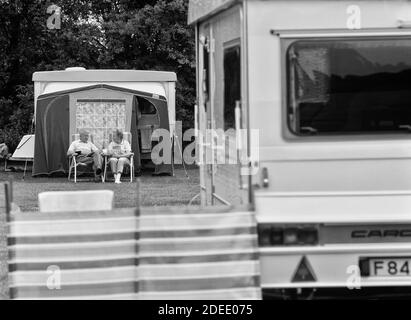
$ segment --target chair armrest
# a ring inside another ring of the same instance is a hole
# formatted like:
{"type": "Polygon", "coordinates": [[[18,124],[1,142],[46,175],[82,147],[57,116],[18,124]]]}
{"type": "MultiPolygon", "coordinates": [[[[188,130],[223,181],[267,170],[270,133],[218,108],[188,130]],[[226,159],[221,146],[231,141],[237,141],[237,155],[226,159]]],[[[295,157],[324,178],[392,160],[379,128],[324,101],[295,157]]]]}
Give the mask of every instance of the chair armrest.
{"type": "MultiPolygon", "coordinates": [[[[109,159],[115,156],[110,154],[109,154],[105,154],[103,155],[107,161],[109,159]]],[[[134,157],[134,153],[131,153],[126,156],[120,156],[123,157],[130,158],[134,157]]]]}
{"type": "Polygon", "coordinates": [[[77,166],[77,159],[78,155],[76,154],[71,154],[73,155],[68,155],[68,159],[69,161],[73,161],[74,165],[77,166]]]}
{"type": "MultiPolygon", "coordinates": [[[[127,157],[128,158],[134,156],[134,153],[132,152],[127,155],[122,155],[119,157],[127,157]]],[[[112,155],[109,155],[110,158],[112,155]]]]}

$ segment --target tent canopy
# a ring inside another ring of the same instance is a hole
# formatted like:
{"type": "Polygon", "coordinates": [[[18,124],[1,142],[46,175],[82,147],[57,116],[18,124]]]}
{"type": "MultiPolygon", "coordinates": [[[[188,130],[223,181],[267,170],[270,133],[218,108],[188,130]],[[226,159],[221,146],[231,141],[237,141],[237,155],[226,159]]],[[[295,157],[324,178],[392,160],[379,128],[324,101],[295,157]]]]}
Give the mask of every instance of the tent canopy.
{"type": "MultiPolygon", "coordinates": [[[[156,110],[159,120],[158,127],[163,129],[170,130],[170,126],[167,99],[163,96],[151,93],[133,90],[126,88],[102,84],[86,86],[73,89],[40,95],[37,100],[35,142],[33,176],[58,172],[68,172],[68,163],[66,155],[67,150],[72,140],[72,136],[81,129],[85,129],[92,133],[94,143],[101,148],[106,147],[109,134],[116,129],[131,132],[132,136],[132,149],[136,155],[135,160],[136,167],[140,167],[138,122],[141,115],[139,108],[139,99],[146,99],[156,110]]],[[[156,166],[156,173],[171,173],[171,165],[156,166]]]]}
{"type": "Polygon", "coordinates": [[[46,94],[52,94],[58,92],[73,90],[95,85],[105,85],[119,87],[119,88],[148,93],[166,97],[168,105],[169,119],[172,132],[175,125],[175,84],[177,80],[176,73],[163,71],[137,70],[111,70],[103,69],[97,70],[74,67],[56,71],[41,71],[33,73],[34,91],[34,113],[36,114],[38,98],[46,94]]]}

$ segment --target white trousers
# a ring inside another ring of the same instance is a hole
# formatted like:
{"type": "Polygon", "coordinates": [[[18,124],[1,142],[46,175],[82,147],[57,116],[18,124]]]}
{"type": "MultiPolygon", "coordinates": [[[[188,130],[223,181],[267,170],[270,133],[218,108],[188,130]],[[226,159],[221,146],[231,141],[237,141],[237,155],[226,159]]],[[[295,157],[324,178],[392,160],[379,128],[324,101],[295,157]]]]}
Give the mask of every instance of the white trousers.
{"type": "Polygon", "coordinates": [[[111,169],[113,174],[122,173],[124,168],[124,165],[130,165],[130,161],[129,159],[125,157],[120,157],[122,158],[110,158],[109,162],[111,166],[111,169]]]}

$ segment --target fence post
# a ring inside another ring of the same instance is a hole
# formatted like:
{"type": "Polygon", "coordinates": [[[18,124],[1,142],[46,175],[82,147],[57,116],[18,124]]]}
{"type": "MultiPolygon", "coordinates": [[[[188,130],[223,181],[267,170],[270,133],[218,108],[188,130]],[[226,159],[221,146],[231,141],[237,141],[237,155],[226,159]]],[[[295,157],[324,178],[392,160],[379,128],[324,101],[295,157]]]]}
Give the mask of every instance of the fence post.
{"type": "Polygon", "coordinates": [[[6,219],[8,223],[10,220],[10,215],[12,210],[13,196],[13,180],[11,179],[10,178],[8,182],[7,180],[4,184],[5,200],[6,219]]]}
{"type": "Polygon", "coordinates": [[[10,183],[11,182],[7,181],[4,183],[5,201],[5,205],[6,217],[7,221],[9,221],[9,217],[11,210],[10,192],[10,183]]]}
{"type": "MultiPolygon", "coordinates": [[[[11,187],[9,181],[4,182],[5,202],[5,210],[6,212],[5,217],[6,221],[6,225],[0,226],[0,230],[3,229],[8,235],[8,227],[7,225],[11,220],[10,214],[11,210],[11,201],[10,197],[11,197],[10,191],[11,187]]],[[[0,299],[5,298],[10,298],[10,290],[8,282],[8,274],[9,270],[8,269],[9,267],[8,264],[6,268],[0,267],[0,289],[2,289],[0,293],[0,299]],[[3,288],[6,290],[5,292],[3,288]]],[[[5,259],[6,263],[7,261],[9,252],[7,235],[5,238],[1,237],[0,240],[0,245],[7,248],[5,259]]],[[[1,267],[4,261],[0,261],[0,265],[1,267]]],[[[3,225],[3,219],[0,219],[0,220],[3,225]]]]}

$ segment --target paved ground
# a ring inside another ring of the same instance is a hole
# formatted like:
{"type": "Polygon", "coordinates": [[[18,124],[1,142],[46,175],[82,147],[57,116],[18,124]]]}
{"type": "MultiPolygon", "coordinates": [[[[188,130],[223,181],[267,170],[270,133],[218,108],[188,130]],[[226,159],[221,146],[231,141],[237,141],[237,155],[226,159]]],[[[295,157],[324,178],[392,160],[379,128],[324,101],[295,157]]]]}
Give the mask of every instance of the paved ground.
{"type": "MultiPolygon", "coordinates": [[[[145,173],[138,178],[139,182],[129,183],[127,179],[122,184],[118,185],[111,182],[105,184],[86,181],[75,184],[67,181],[66,177],[52,178],[33,178],[29,176],[22,180],[23,173],[19,172],[0,172],[0,182],[13,179],[14,191],[14,202],[24,211],[38,211],[37,197],[40,192],[49,191],[76,190],[105,189],[113,190],[115,193],[114,206],[118,208],[125,207],[136,207],[138,202],[143,206],[160,206],[169,205],[173,206],[188,205],[191,199],[197,195],[200,191],[198,169],[192,169],[188,170],[188,174],[189,178],[186,177],[183,169],[176,169],[174,177],[164,176],[153,176],[149,173],[145,173]]],[[[5,278],[7,267],[7,260],[6,241],[4,189],[0,184],[0,294],[0,300],[6,297],[6,285],[5,278]]],[[[193,204],[199,204],[197,199],[193,204]]]]}

